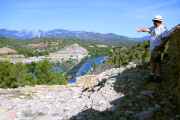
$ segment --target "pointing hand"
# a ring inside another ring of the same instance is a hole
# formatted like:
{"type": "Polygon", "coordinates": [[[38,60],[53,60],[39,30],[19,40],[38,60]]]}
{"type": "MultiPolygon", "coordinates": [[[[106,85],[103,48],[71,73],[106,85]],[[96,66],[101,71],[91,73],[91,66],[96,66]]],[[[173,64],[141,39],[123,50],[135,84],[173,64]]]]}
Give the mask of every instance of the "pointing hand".
{"type": "Polygon", "coordinates": [[[135,29],[135,32],[136,30],[139,34],[141,31],[141,29],[137,28],[139,29],[135,29]]]}

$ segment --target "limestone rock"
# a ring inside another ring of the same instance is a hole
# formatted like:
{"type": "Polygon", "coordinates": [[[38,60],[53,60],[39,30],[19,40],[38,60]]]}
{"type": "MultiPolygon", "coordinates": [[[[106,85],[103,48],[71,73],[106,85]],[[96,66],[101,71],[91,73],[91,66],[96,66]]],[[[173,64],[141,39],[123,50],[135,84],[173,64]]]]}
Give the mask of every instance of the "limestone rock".
{"type": "Polygon", "coordinates": [[[38,117],[33,120],[50,120],[51,118],[51,116],[50,115],[46,115],[42,117],[38,117]]]}
{"type": "Polygon", "coordinates": [[[160,86],[156,83],[148,83],[147,85],[147,89],[156,89],[160,86]]]}
{"type": "Polygon", "coordinates": [[[126,112],[125,110],[125,115],[127,115],[127,116],[137,113],[135,111],[131,111],[127,110],[126,112]]]}
{"type": "Polygon", "coordinates": [[[13,118],[17,118],[17,114],[13,111],[11,113],[10,111],[9,117],[13,118]]]}
{"type": "Polygon", "coordinates": [[[1,108],[0,109],[0,113],[4,113],[8,111],[9,110],[5,107],[1,108]]]}
{"type": "Polygon", "coordinates": [[[148,95],[153,93],[155,92],[151,90],[147,90],[145,91],[141,91],[140,94],[143,95],[148,95]]]}
{"type": "Polygon", "coordinates": [[[137,95],[136,98],[140,100],[147,101],[149,101],[149,98],[145,96],[141,95],[137,95]]]}
{"type": "Polygon", "coordinates": [[[175,88],[175,94],[180,101],[180,89],[177,88],[179,87],[175,88]]]}
{"type": "Polygon", "coordinates": [[[137,115],[140,120],[147,120],[152,118],[154,114],[152,112],[148,111],[143,111],[137,115]]]}

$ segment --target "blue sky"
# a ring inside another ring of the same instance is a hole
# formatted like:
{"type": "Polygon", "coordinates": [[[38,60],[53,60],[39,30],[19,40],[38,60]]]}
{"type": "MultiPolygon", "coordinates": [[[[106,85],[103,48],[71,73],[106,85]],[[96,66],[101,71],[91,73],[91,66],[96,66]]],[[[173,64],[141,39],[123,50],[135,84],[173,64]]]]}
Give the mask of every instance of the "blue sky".
{"type": "Polygon", "coordinates": [[[75,31],[76,30],[92,32],[98,32],[104,34],[109,33],[113,33],[118,35],[122,35],[130,37],[140,37],[148,35],[147,33],[141,33],[137,34],[135,30],[137,28],[147,28],[153,26],[152,18],[153,19],[155,15],[162,15],[163,21],[163,25],[167,27],[168,30],[180,23],[180,0],[0,0],[0,29],[20,30],[24,29],[33,30],[40,29],[46,31],[56,29],[62,29],[75,31]]]}

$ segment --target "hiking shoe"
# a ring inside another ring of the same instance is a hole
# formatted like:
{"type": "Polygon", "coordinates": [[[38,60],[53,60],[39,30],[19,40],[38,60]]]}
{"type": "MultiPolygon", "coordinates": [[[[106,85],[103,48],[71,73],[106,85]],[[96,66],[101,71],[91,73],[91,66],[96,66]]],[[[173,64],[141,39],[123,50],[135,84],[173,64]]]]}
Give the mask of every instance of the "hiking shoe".
{"type": "Polygon", "coordinates": [[[150,75],[147,79],[147,82],[154,82],[154,75],[150,75]]]}
{"type": "Polygon", "coordinates": [[[157,76],[154,81],[156,83],[161,83],[162,81],[162,77],[158,76],[157,76]]]}

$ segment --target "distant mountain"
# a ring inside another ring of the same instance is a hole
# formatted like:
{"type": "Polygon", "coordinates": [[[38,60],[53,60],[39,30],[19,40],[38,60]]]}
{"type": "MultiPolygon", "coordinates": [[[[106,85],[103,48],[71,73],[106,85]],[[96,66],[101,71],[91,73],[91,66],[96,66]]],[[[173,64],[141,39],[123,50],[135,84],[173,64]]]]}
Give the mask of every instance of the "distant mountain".
{"type": "Polygon", "coordinates": [[[0,35],[2,35],[9,38],[13,38],[13,36],[19,38],[25,38],[42,37],[47,37],[64,38],[69,38],[80,39],[93,40],[110,41],[112,41],[127,40],[132,41],[130,40],[137,41],[149,40],[150,36],[146,36],[141,38],[130,38],[125,36],[119,35],[113,34],[115,33],[102,34],[95,32],[77,31],[73,31],[61,29],[56,29],[47,31],[43,30],[35,30],[29,31],[28,29],[20,30],[16,30],[0,29],[0,35]]]}
{"type": "Polygon", "coordinates": [[[152,36],[148,35],[150,36],[146,36],[139,38],[131,38],[132,40],[137,41],[145,41],[143,40],[147,41],[151,39],[149,38],[152,36]]]}
{"type": "Polygon", "coordinates": [[[37,37],[42,35],[46,33],[45,32],[44,30],[36,30],[30,31],[27,29],[17,31],[19,30],[12,30],[4,29],[0,29],[0,34],[8,37],[9,36],[13,36],[19,38],[28,38],[37,37]]]}

